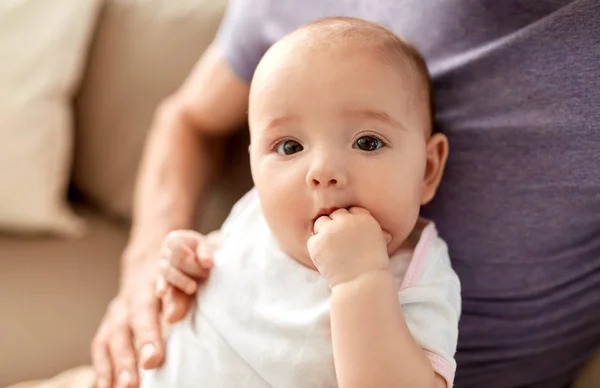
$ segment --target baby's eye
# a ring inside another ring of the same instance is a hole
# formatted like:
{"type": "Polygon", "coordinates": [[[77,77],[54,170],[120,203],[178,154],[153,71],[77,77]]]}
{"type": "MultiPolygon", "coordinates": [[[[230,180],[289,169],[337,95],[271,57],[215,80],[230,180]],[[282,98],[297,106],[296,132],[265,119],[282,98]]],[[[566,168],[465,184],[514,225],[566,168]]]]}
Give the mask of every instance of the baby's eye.
{"type": "Polygon", "coordinates": [[[354,143],[353,147],[365,151],[374,151],[379,149],[383,147],[384,143],[379,139],[375,137],[371,136],[362,136],[354,143]]]}
{"type": "Polygon", "coordinates": [[[276,150],[279,154],[286,155],[290,155],[294,154],[303,150],[303,146],[299,143],[297,141],[291,140],[287,140],[278,144],[276,150]]]}

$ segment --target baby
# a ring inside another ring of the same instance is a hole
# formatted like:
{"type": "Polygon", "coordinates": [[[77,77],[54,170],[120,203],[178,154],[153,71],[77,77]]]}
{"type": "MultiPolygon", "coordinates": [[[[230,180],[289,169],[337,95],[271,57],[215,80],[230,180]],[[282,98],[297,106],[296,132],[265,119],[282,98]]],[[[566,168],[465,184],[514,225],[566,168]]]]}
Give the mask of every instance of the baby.
{"type": "MultiPolygon", "coordinates": [[[[160,369],[141,372],[142,387],[208,387],[212,388],[261,387],[452,387],[460,308],[460,283],[451,266],[447,249],[432,223],[419,217],[419,207],[432,199],[441,179],[449,147],[445,135],[433,132],[430,86],[424,61],[415,49],[381,26],[355,18],[327,18],[304,25],[272,46],[259,63],[252,81],[249,100],[250,156],[254,188],[235,205],[222,228],[212,258],[214,263],[208,280],[201,285],[196,304],[182,321],[173,326],[167,339],[166,362],[160,369]]],[[[180,238],[190,238],[185,230],[180,238]]],[[[177,270],[177,259],[170,263],[177,270]]]]}

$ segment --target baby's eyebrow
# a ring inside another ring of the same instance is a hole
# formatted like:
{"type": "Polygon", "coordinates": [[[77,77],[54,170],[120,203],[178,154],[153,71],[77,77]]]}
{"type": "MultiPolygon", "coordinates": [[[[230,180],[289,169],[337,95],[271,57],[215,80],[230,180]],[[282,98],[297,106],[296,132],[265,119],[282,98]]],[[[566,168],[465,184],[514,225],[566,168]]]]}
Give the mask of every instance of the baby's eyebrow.
{"type": "Polygon", "coordinates": [[[281,117],[278,117],[270,120],[267,124],[266,129],[270,129],[290,123],[299,121],[299,117],[295,116],[285,116],[281,117]]]}
{"type": "Polygon", "coordinates": [[[350,109],[352,110],[347,110],[343,113],[359,118],[379,121],[385,124],[391,125],[401,130],[405,130],[405,127],[398,121],[390,117],[386,112],[374,109],[350,109]]]}

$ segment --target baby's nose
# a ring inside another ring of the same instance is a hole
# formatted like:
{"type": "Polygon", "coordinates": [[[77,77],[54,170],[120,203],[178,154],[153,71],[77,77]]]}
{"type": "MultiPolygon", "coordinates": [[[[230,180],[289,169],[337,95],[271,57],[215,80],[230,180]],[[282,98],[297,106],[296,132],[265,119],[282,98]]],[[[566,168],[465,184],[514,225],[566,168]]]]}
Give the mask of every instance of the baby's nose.
{"type": "Polygon", "coordinates": [[[306,179],[306,182],[308,186],[314,189],[318,188],[333,187],[340,187],[345,185],[347,179],[345,170],[342,165],[331,162],[327,162],[323,161],[322,163],[315,163],[308,172],[306,179]]]}
{"type": "Polygon", "coordinates": [[[327,186],[332,186],[337,185],[338,181],[337,179],[333,178],[327,179],[321,180],[316,178],[312,178],[312,186],[316,187],[323,184],[327,186]]]}

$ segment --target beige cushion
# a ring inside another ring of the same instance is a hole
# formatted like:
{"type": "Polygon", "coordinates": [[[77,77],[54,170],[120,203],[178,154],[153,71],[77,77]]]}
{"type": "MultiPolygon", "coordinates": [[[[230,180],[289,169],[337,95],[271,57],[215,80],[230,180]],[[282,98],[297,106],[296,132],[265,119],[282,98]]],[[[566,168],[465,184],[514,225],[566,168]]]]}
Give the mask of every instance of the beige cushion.
{"type": "Polygon", "coordinates": [[[28,381],[11,386],[7,388],[94,388],[95,374],[93,368],[90,366],[81,366],[79,367],[67,370],[47,380],[28,381]]]}
{"type": "Polygon", "coordinates": [[[71,240],[47,238],[31,238],[0,235],[0,387],[26,380],[50,377],[65,369],[90,362],[89,353],[90,343],[110,300],[117,293],[119,259],[127,239],[127,226],[85,209],[76,208],[88,225],[89,233],[81,239],[71,240]]]}
{"type": "Polygon", "coordinates": [[[572,388],[596,388],[600,387],[600,347],[596,352],[594,356],[590,359],[582,369],[579,375],[574,383],[573,382],[572,388]]]}
{"type": "Polygon", "coordinates": [[[19,1],[3,0],[0,4],[0,228],[15,231],[49,231],[76,235],[82,231],[82,225],[67,207],[65,200],[70,173],[72,156],[72,118],[71,99],[78,84],[99,6],[101,0],[23,0],[19,1]]]}
{"type": "Polygon", "coordinates": [[[226,4],[226,0],[109,0],[105,5],[91,50],[89,64],[77,102],[77,130],[74,181],[76,188],[100,207],[125,218],[130,218],[133,189],[138,163],[141,156],[143,144],[157,105],[161,100],[177,89],[213,38],[219,26],[226,4]]]}

